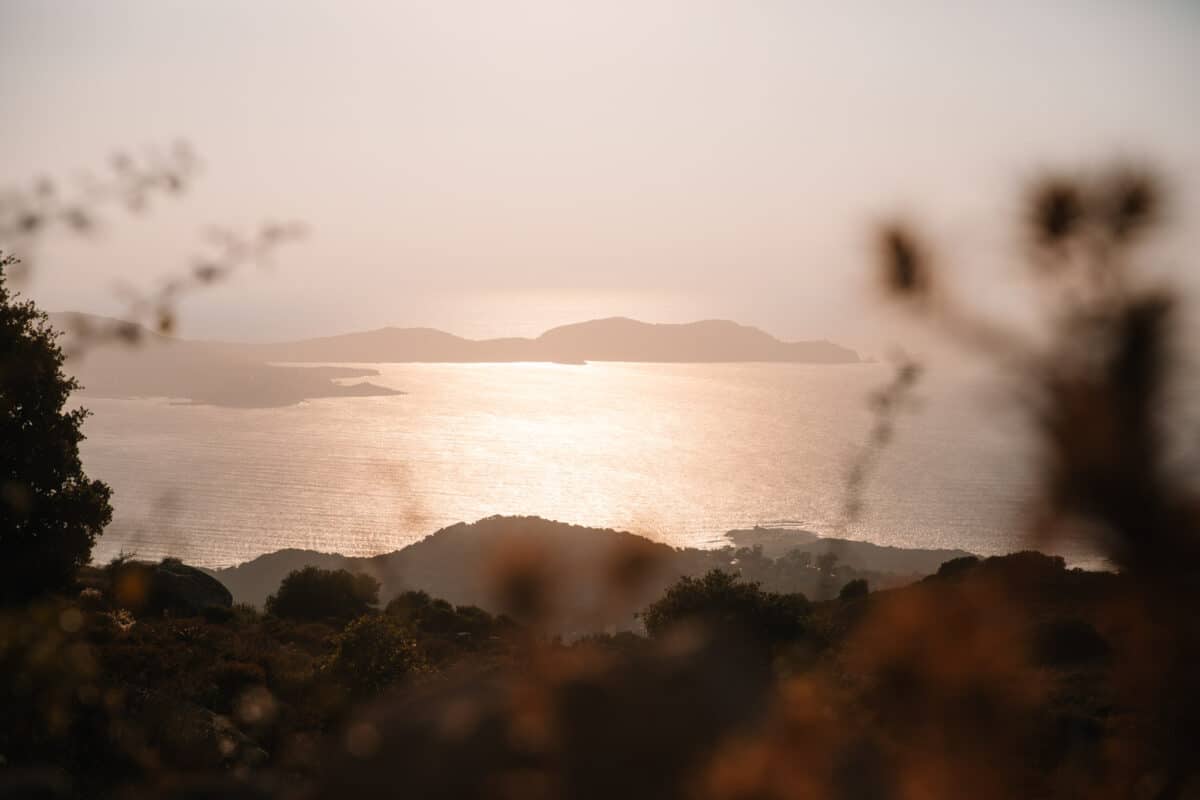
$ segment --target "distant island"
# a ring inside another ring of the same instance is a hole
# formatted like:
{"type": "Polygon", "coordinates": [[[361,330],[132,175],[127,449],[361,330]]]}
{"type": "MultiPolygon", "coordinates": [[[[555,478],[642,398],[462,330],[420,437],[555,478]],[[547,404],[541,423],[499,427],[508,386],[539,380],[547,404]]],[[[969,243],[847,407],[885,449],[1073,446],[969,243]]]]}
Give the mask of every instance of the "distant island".
{"type": "Polygon", "coordinates": [[[378,375],[377,369],[333,366],[297,367],[276,366],[218,345],[163,336],[140,327],[105,318],[74,313],[57,313],[49,315],[55,327],[65,332],[68,348],[79,331],[112,331],[117,324],[131,332],[129,345],[103,340],[68,358],[68,368],[78,379],[86,395],[111,398],[158,397],[226,407],[259,408],[289,406],[308,399],[328,397],[400,395],[404,392],[363,381],[345,384],[341,381],[378,375]]]}
{"type": "Polygon", "coordinates": [[[365,381],[347,382],[380,374],[374,368],[328,364],[399,363],[497,363],[528,362],[581,363],[610,361],[664,363],[766,362],[779,363],[836,364],[864,363],[855,351],[827,341],[784,342],[756,328],[718,319],[684,324],[651,324],[625,318],[601,319],[553,328],[537,337],[472,340],[429,328],[392,328],[296,341],[266,344],[195,341],[166,336],[116,320],[79,313],[51,313],[51,321],[70,338],[73,332],[111,330],[120,325],[137,347],[104,342],[71,359],[70,367],[89,395],[109,397],[168,397],[197,403],[233,407],[279,407],[323,397],[402,395],[400,391],[365,381]],[[284,366],[296,364],[323,364],[315,367],[284,366]]]}
{"type": "Polygon", "coordinates": [[[328,337],[269,344],[226,344],[231,351],[273,362],[319,363],[486,362],[549,362],[574,363],[614,361],[664,363],[775,362],[832,364],[862,363],[857,352],[825,340],[784,342],[756,328],[725,320],[709,320],[683,324],[653,324],[622,317],[614,317],[555,327],[535,338],[518,337],[472,340],[429,328],[387,328],[328,337]]]}

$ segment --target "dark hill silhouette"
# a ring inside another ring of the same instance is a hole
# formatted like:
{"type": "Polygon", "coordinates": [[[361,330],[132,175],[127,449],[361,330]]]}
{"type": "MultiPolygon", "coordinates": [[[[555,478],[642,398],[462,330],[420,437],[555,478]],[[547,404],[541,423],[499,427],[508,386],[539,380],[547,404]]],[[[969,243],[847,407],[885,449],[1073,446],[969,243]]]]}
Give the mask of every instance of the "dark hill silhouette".
{"type": "Polygon", "coordinates": [[[287,362],[494,362],[539,361],[559,362],[614,361],[694,363],[739,362],[859,363],[856,352],[827,341],[783,342],[756,328],[718,319],[684,324],[653,324],[617,317],[555,327],[536,338],[504,338],[484,340],[470,340],[429,328],[386,328],[365,332],[271,344],[227,344],[231,350],[265,360],[287,362]]]}
{"type": "MultiPolygon", "coordinates": [[[[555,626],[566,632],[593,631],[608,627],[633,628],[633,615],[659,596],[682,575],[699,575],[713,568],[735,569],[763,563],[761,555],[731,547],[717,550],[677,549],[627,532],[584,527],[533,517],[495,517],[468,524],[459,522],[397,551],[366,559],[291,548],[264,555],[245,563],[212,571],[232,592],[236,601],[261,605],[290,571],[308,566],[368,573],[382,582],[381,599],[386,601],[402,591],[420,589],[459,605],[474,605],[499,612],[490,584],[496,562],[517,553],[532,557],[546,572],[552,593],[569,605],[556,609],[555,626]],[[611,578],[625,562],[641,562],[647,572],[636,591],[612,593],[611,578]]],[[[776,588],[804,592],[813,598],[857,575],[869,575],[873,586],[899,585],[936,571],[943,562],[970,554],[956,550],[902,550],[843,540],[821,538],[805,532],[759,529],[731,532],[738,545],[757,535],[769,538],[776,553],[795,551],[811,553],[813,564],[826,551],[836,552],[848,571],[831,583],[814,568],[794,568],[774,579],[776,588]],[[794,548],[781,547],[781,536],[794,536],[794,548]]],[[[755,580],[770,576],[752,575],[755,580]]]]}

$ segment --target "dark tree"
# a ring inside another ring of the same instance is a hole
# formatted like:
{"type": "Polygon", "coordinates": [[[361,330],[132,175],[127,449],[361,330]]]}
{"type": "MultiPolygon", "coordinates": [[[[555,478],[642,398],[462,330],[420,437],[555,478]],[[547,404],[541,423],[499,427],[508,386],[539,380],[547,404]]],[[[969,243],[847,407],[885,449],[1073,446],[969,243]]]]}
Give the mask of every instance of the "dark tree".
{"type": "Polygon", "coordinates": [[[668,589],[667,593],[643,612],[642,618],[650,635],[657,638],[680,623],[697,622],[715,629],[733,631],[768,645],[797,639],[803,632],[810,608],[808,600],[801,594],[780,594],[762,591],[758,583],[740,581],[736,575],[718,570],[712,570],[700,578],[684,577],[668,589]]]}
{"type": "Polygon", "coordinates": [[[445,600],[432,597],[425,591],[407,591],[400,594],[387,604],[384,612],[419,634],[442,635],[468,635],[480,637],[490,635],[506,626],[506,620],[498,619],[476,606],[454,606],[445,600]]]}
{"type": "Polygon", "coordinates": [[[80,427],[88,412],[82,408],[63,410],[72,392],[81,387],[62,371],[64,356],[48,318],[30,301],[23,301],[7,290],[4,271],[17,260],[0,255],[0,604],[21,603],[42,592],[63,588],[72,580],[77,570],[89,561],[94,541],[111,519],[110,490],[106,484],[86,478],[77,449],[83,437],[80,427]]]}
{"type": "Polygon", "coordinates": [[[868,596],[869,592],[869,584],[867,580],[862,578],[852,580],[843,585],[837,598],[842,601],[847,601],[856,600],[868,596]]]}
{"type": "Polygon", "coordinates": [[[283,580],[277,592],[266,600],[266,612],[274,616],[297,619],[316,620],[329,619],[348,620],[366,613],[378,604],[379,581],[369,575],[352,573],[346,570],[327,570],[309,566],[289,573],[283,580]]]}
{"type": "Polygon", "coordinates": [[[945,578],[963,575],[979,565],[980,559],[974,556],[965,556],[952,559],[941,564],[936,574],[938,578],[945,578]]]}

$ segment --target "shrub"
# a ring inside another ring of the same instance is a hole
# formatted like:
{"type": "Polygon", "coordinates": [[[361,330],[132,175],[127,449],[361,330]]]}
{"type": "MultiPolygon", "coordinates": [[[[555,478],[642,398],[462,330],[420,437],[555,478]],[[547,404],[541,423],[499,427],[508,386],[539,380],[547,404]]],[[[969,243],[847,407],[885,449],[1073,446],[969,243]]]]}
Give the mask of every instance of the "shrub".
{"type": "Polygon", "coordinates": [[[235,617],[235,613],[233,609],[228,607],[213,605],[208,605],[202,611],[202,615],[208,623],[219,624],[224,624],[232,621],[235,617]]]}
{"type": "Polygon", "coordinates": [[[1015,585],[1023,585],[1031,587],[1054,585],[1060,581],[1066,569],[1064,559],[1060,556],[1053,556],[1034,551],[1025,550],[1001,556],[990,557],[981,563],[982,569],[990,574],[999,576],[1015,585]]]}
{"type": "Polygon", "coordinates": [[[94,611],[103,610],[106,606],[105,598],[102,592],[98,589],[89,587],[81,590],[78,600],[80,608],[89,611],[94,611]]]}
{"type": "Polygon", "coordinates": [[[847,582],[841,589],[837,598],[841,601],[851,601],[866,597],[869,593],[869,585],[867,579],[856,579],[847,582]]]}
{"type": "Polygon", "coordinates": [[[1108,657],[1110,653],[1110,646],[1091,624],[1081,619],[1062,619],[1040,625],[1035,633],[1034,650],[1038,662],[1047,666],[1067,666],[1100,660],[1108,657]]]}
{"type": "Polygon", "coordinates": [[[276,594],[271,595],[266,602],[266,613],[278,617],[309,620],[329,619],[350,620],[365,613],[378,603],[379,582],[371,576],[352,573],[345,570],[327,570],[309,566],[289,573],[283,580],[276,594]]]}
{"type": "Polygon", "coordinates": [[[497,620],[492,615],[476,606],[454,606],[447,601],[432,597],[424,591],[405,591],[388,603],[385,612],[418,633],[433,635],[452,635],[467,634],[475,638],[485,637],[492,634],[497,625],[497,620]]]}
{"type": "Polygon", "coordinates": [[[948,578],[963,574],[975,567],[980,563],[980,558],[973,556],[964,556],[958,558],[952,559],[945,562],[940,565],[937,571],[936,576],[940,578],[948,578]]]}
{"type": "Polygon", "coordinates": [[[133,615],[126,609],[91,610],[86,617],[86,629],[89,639],[96,643],[109,643],[127,636],[131,630],[135,627],[136,621],[133,615]]]}
{"type": "Polygon", "coordinates": [[[328,664],[328,672],[340,683],[356,695],[367,695],[377,693],[424,669],[423,660],[414,640],[409,637],[400,623],[391,616],[373,614],[360,617],[349,624],[336,640],[336,649],[328,664]]]}
{"type": "Polygon", "coordinates": [[[259,618],[259,611],[254,605],[247,603],[235,603],[231,610],[236,621],[243,624],[256,622],[259,618]]]}
{"type": "Polygon", "coordinates": [[[762,591],[758,582],[740,582],[736,575],[718,570],[712,570],[700,578],[683,577],[641,615],[648,632],[652,637],[659,637],[678,624],[691,621],[722,629],[732,629],[765,644],[772,644],[796,639],[803,633],[810,606],[803,594],[779,594],[762,591]]]}
{"type": "Polygon", "coordinates": [[[215,686],[219,697],[218,704],[221,710],[228,711],[239,696],[250,687],[266,685],[266,675],[262,667],[257,664],[238,661],[222,661],[212,667],[209,673],[209,679],[215,686]]]}

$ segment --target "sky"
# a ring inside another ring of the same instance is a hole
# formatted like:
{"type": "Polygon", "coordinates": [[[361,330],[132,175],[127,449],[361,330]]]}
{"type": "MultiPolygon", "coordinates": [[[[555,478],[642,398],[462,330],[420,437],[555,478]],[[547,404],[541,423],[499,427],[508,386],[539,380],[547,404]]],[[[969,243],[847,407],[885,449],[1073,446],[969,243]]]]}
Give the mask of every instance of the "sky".
{"type": "Polygon", "coordinates": [[[148,288],[187,267],[209,225],[249,230],[265,220],[302,220],[307,238],[277,253],[269,269],[252,269],[182,302],[180,333],[197,338],[271,340],[397,325],[430,325],[467,336],[533,335],[554,324],[614,314],[667,322],[718,317],[756,325],[784,338],[832,338],[872,350],[889,338],[870,300],[868,233],[880,218],[901,211],[939,238],[964,290],[1003,306],[1016,279],[1012,261],[1013,199],[1024,181],[1045,167],[1090,168],[1114,157],[1146,159],[1167,172],[1176,191],[1175,250],[1197,252],[1195,193],[1200,186],[1200,2],[1059,1],[1054,3],[681,1],[311,2],[0,0],[0,189],[104,169],[114,151],[142,153],[184,137],[200,155],[204,167],[187,193],[134,216],[115,210],[92,240],[57,237],[44,245],[26,292],[49,309],[121,314],[120,282],[148,288]]]}

